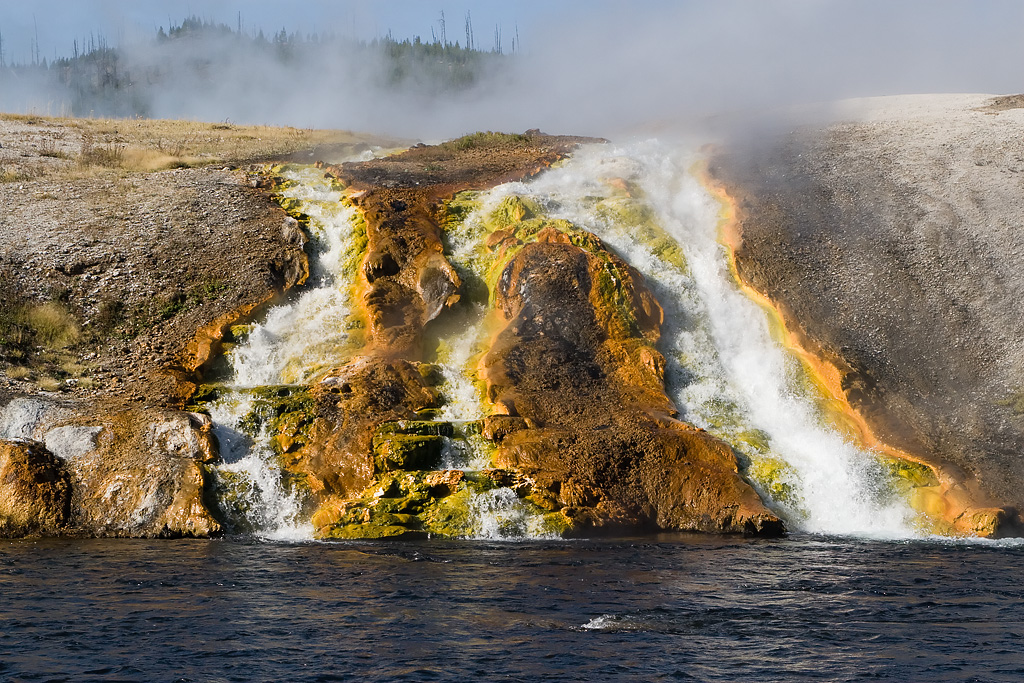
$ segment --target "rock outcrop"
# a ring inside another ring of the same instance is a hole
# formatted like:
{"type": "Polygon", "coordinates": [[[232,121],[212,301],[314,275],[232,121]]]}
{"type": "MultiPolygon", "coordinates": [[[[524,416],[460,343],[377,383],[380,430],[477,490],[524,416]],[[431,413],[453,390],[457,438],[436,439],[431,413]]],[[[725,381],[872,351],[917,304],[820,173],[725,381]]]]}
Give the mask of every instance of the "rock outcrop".
{"type": "Polygon", "coordinates": [[[540,134],[518,135],[480,134],[435,147],[419,146],[401,154],[372,161],[326,167],[326,172],[342,181],[366,221],[367,247],[355,285],[366,326],[366,344],[349,362],[331,372],[311,390],[316,406],[310,413],[307,444],[291,459],[290,468],[306,477],[312,491],[319,495],[354,495],[371,484],[373,477],[373,432],[382,422],[416,419],[419,412],[439,407],[435,374],[422,360],[422,336],[425,325],[458,300],[461,281],[444,254],[439,221],[444,212],[443,202],[461,190],[489,188],[500,183],[528,178],[563,157],[584,139],[540,134]]]}
{"type": "Polygon", "coordinates": [[[866,444],[929,464],[936,471],[938,496],[930,496],[927,505],[956,531],[988,535],[1020,532],[1019,510],[1024,510],[1024,421],[1021,408],[1024,389],[1024,282],[1019,265],[1024,252],[1022,167],[1024,111],[1017,100],[969,96],[919,96],[850,103],[847,121],[723,147],[715,153],[709,172],[731,197],[739,214],[734,257],[740,277],[778,308],[795,343],[819,364],[837,397],[850,408],[854,427],[866,444]]]}
{"type": "Polygon", "coordinates": [[[480,365],[488,400],[496,414],[484,421],[480,434],[496,446],[494,461],[519,496],[561,533],[647,528],[773,535],[783,532],[782,524],[738,473],[735,456],[726,444],[673,419],[676,410],[664,392],[664,360],[655,348],[663,312],[640,275],[593,236],[565,221],[548,220],[531,204],[511,196],[497,208],[485,242],[490,270],[482,283],[464,283],[444,256],[440,229],[465,213],[455,194],[533,175],[580,141],[534,135],[512,139],[484,139],[478,148],[456,141],[437,148],[418,148],[397,157],[327,169],[348,186],[367,223],[368,246],[358,284],[367,317],[367,348],[310,390],[315,401],[306,442],[291,465],[306,476],[323,502],[314,519],[321,535],[342,537],[442,533],[431,523],[466,486],[436,497],[422,492],[423,466],[406,463],[437,450],[436,434],[379,434],[382,426],[412,420],[440,406],[431,367],[421,361],[423,326],[464,295],[493,302],[498,332],[480,365]],[[407,484],[394,483],[392,450],[400,453],[401,466],[407,484]],[[486,293],[471,292],[471,285],[487,287],[486,293]],[[379,502],[411,498],[413,503],[379,502]]]}
{"type": "Polygon", "coordinates": [[[66,531],[70,514],[71,488],[67,472],[56,457],[38,443],[0,441],[0,537],[18,537],[26,535],[55,535],[66,531]]]}
{"type": "Polygon", "coordinates": [[[33,398],[14,399],[4,410],[0,430],[11,488],[10,501],[0,513],[12,535],[47,533],[96,536],[161,537],[208,536],[222,529],[204,500],[206,465],[217,457],[208,417],[170,410],[148,409],[120,409],[33,398]]]}
{"type": "Polygon", "coordinates": [[[735,456],[726,444],[671,418],[675,411],[663,390],[664,360],[655,348],[663,312],[638,273],[605,248],[597,238],[580,230],[571,235],[547,226],[506,265],[497,284],[496,301],[505,325],[482,362],[489,398],[506,417],[491,417],[488,431],[500,441],[496,463],[530,477],[535,484],[534,497],[547,507],[559,508],[580,527],[652,528],[770,535],[782,532],[781,521],[763,506],[755,491],[739,476],[735,456]]]}
{"type": "MultiPolygon", "coordinates": [[[[337,538],[487,535],[480,515],[500,509],[488,522],[531,533],[559,535],[649,529],[776,535],[784,528],[740,474],[730,446],[679,421],[664,388],[664,359],[655,347],[664,312],[640,275],[592,234],[565,220],[550,219],[529,200],[507,196],[493,211],[477,243],[479,271],[449,262],[446,231],[459,229],[480,190],[529,178],[556,163],[587,139],[530,132],[523,135],[484,133],[367,162],[321,167],[358,213],[344,259],[355,308],[343,325],[352,330],[343,364],[318,369],[311,384],[226,388],[243,397],[248,413],[225,439],[267,435],[287,488],[305,501],[319,536],[337,538]],[[490,347],[479,355],[479,385],[489,418],[464,422],[438,420],[442,376],[424,340],[461,302],[489,310],[490,347]],[[488,464],[466,472],[445,466],[445,453],[470,443],[488,464]]],[[[152,401],[80,401],[22,397],[7,404],[0,416],[0,450],[6,488],[0,489],[0,533],[155,537],[212,535],[223,531],[258,531],[259,523],[243,521],[254,483],[222,465],[206,414],[177,410],[190,399],[196,412],[225,389],[216,384],[217,353],[246,334],[236,322],[308,276],[301,200],[278,198],[289,217],[261,254],[258,282],[241,298],[202,309],[190,334],[176,333],[173,348],[162,346],[161,371],[147,372],[152,401]]],[[[184,302],[170,299],[168,311],[184,302]]]]}

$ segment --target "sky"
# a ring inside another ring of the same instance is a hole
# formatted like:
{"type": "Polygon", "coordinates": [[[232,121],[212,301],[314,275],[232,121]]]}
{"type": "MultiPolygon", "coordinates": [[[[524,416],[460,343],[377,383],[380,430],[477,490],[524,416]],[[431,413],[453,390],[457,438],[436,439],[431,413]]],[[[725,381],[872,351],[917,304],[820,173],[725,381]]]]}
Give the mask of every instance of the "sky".
{"type": "MultiPolygon", "coordinates": [[[[356,129],[430,139],[484,129],[520,131],[535,127],[551,132],[614,136],[617,132],[743,112],[774,112],[843,98],[938,92],[1024,93],[1024,0],[458,0],[305,0],[298,2],[251,0],[0,0],[0,26],[7,60],[27,62],[37,33],[42,58],[70,54],[73,41],[101,34],[111,46],[125,47],[130,58],[143,65],[164,58],[152,46],[154,31],[192,15],[237,27],[240,12],[243,31],[325,33],[367,39],[391,33],[396,39],[439,36],[441,12],[446,16],[448,41],[465,40],[464,17],[471,12],[478,47],[492,48],[495,24],[501,28],[506,54],[517,28],[521,47],[514,64],[457,97],[423,98],[423,93],[384,91],[374,80],[372,68],[360,73],[344,55],[324,56],[284,72],[271,65],[254,65],[246,54],[227,55],[218,86],[204,90],[189,82],[169,83],[164,97],[154,104],[154,116],[356,129]]],[[[0,92],[0,109],[49,111],[53,98],[22,82],[20,92],[0,92]]]]}

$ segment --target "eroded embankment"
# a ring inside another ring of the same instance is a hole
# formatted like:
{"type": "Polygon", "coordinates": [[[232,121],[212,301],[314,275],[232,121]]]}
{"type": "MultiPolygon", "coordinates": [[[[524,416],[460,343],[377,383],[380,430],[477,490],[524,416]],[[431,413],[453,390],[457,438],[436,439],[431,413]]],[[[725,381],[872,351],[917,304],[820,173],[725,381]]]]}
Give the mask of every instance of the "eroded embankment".
{"type": "Polygon", "coordinates": [[[208,465],[217,458],[208,417],[178,411],[194,391],[227,328],[304,280],[308,267],[299,234],[281,209],[249,184],[253,176],[243,171],[192,169],[121,178],[116,184],[106,179],[40,182],[46,196],[34,203],[11,201],[8,219],[17,219],[21,232],[7,240],[0,264],[5,278],[0,349],[9,379],[0,388],[0,535],[207,536],[223,529],[208,498],[208,465]]]}
{"type": "Polygon", "coordinates": [[[784,347],[799,359],[808,377],[816,388],[820,404],[831,425],[860,447],[888,459],[906,464],[896,468],[896,474],[908,480],[911,507],[938,523],[933,531],[944,533],[990,536],[1005,533],[1012,513],[998,507],[979,504],[988,498],[973,481],[966,479],[961,473],[927,454],[915,454],[895,447],[881,440],[866,416],[852,403],[848,392],[857,378],[846,359],[829,352],[809,335],[785,304],[771,299],[745,278],[737,262],[737,253],[742,251],[744,221],[737,209],[737,203],[724,186],[705,175],[705,185],[722,204],[721,242],[728,248],[731,270],[741,290],[764,310],[769,319],[773,334],[784,347]]]}
{"type": "Polygon", "coordinates": [[[872,123],[835,125],[825,130],[804,130],[758,146],[725,148],[715,152],[709,171],[734,212],[730,245],[738,278],[777,316],[780,332],[811,369],[828,398],[835,420],[867,447],[887,455],[928,465],[935,474],[935,492],[916,502],[944,518],[954,531],[987,535],[1013,534],[1019,531],[1021,427],[1014,398],[1021,381],[1017,337],[1020,277],[1011,263],[1019,252],[1019,231],[1010,230],[1012,208],[1021,204],[1020,184],[1013,181],[1012,122],[998,118],[1006,115],[963,106],[983,104],[985,98],[934,102],[923,98],[925,106],[911,114],[900,108],[883,108],[872,123]],[[950,143],[969,134],[974,141],[970,154],[955,156],[950,143]]]}

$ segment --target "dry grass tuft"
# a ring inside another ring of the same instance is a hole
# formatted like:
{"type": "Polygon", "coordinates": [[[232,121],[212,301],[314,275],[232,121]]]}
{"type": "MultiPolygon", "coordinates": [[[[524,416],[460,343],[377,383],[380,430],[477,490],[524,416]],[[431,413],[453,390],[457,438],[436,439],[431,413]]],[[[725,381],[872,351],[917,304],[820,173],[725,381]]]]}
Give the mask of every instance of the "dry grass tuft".
{"type": "Polygon", "coordinates": [[[64,306],[56,302],[49,302],[30,309],[27,314],[27,322],[34,332],[36,341],[43,346],[52,350],[64,349],[74,344],[79,340],[81,335],[77,320],[64,306]]]}
{"type": "Polygon", "coordinates": [[[98,143],[93,135],[88,133],[83,133],[80,153],[77,160],[79,165],[83,167],[98,166],[113,168],[121,168],[124,157],[125,145],[117,139],[113,139],[98,143]]]}
{"type": "Polygon", "coordinates": [[[81,378],[87,375],[89,371],[89,367],[76,361],[74,358],[63,360],[60,364],[60,368],[61,372],[75,379],[81,378]]]}
{"type": "Polygon", "coordinates": [[[55,378],[47,376],[43,376],[38,379],[36,383],[40,390],[50,392],[57,391],[64,385],[61,381],[55,378]]]}
{"type": "Polygon", "coordinates": [[[28,368],[19,365],[15,365],[7,368],[5,372],[8,378],[15,380],[27,379],[32,375],[32,371],[28,368]]]}
{"type": "Polygon", "coordinates": [[[39,166],[34,164],[18,164],[14,165],[0,167],[0,183],[21,182],[34,180],[43,174],[39,166]]]}

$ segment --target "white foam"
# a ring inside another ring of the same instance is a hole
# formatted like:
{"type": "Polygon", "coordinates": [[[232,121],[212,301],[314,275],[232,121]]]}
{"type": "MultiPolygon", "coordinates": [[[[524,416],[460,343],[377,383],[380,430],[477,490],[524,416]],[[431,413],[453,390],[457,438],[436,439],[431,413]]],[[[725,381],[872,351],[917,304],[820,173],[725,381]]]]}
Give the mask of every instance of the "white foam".
{"type": "Polygon", "coordinates": [[[310,217],[310,286],[293,301],[273,308],[262,323],[253,325],[245,341],[232,348],[227,356],[233,372],[222,397],[209,406],[223,462],[214,468],[220,479],[233,481],[231,494],[245,519],[237,521],[253,529],[257,536],[273,540],[306,540],[312,538],[313,526],[303,518],[302,494],[285,486],[284,477],[270,443],[271,436],[263,424],[257,434],[245,434],[242,421],[256,406],[249,389],[262,386],[307,383],[325,370],[340,364],[345,358],[349,332],[347,328],[351,310],[350,289],[353,274],[346,272],[346,256],[354,248],[356,210],[342,202],[342,194],[314,168],[285,172],[284,177],[293,183],[281,194],[302,201],[301,210],[310,217]]]}
{"type": "Polygon", "coordinates": [[[307,382],[316,374],[339,364],[349,335],[348,322],[351,311],[351,275],[345,272],[345,256],[353,248],[355,209],[341,202],[342,195],[320,174],[306,171],[284,173],[285,178],[296,183],[283,192],[284,196],[303,200],[302,209],[310,218],[311,243],[308,248],[312,250],[310,281],[312,287],[305,290],[296,300],[273,308],[264,322],[253,326],[245,342],[232,349],[228,355],[234,373],[233,386],[246,387],[307,382]]]}
{"type": "Polygon", "coordinates": [[[472,495],[469,504],[472,531],[469,538],[480,540],[493,540],[516,541],[546,539],[559,539],[558,535],[545,529],[543,516],[527,503],[521,500],[511,488],[503,487],[472,495]]]}

